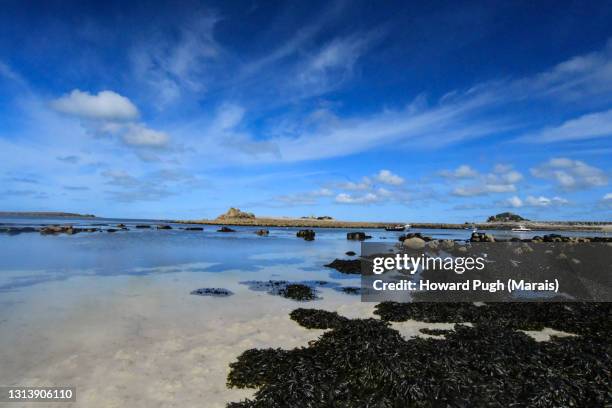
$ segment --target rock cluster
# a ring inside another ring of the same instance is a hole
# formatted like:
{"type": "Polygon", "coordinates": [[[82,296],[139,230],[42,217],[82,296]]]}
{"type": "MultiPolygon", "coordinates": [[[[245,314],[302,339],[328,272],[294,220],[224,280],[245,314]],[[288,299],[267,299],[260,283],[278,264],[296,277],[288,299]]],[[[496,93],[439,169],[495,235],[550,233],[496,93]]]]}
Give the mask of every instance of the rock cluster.
{"type": "Polygon", "coordinates": [[[97,228],[78,228],[71,225],[53,225],[51,226],[45,226],[40,229],[40,233],[43,235],[47,235],[66,234],[71,235],[76,234],[82,232],[97,232],[101,230],[97,228]]]}
{"type": "Polygon", "coordinates": [[[473,232],[471,236],[469,241],[472,242],[495,242],[495,238],[492,235],[484,233],[473,232]]]}
{"type": "Polygon", "coordinates": [[[311,241],[315,239],[315,231],[314,231],[310,229],[305,229],[307,230],[299,230],[296,235],[297,237],[302,238],[307,241],[311,241]]]}
{"type": "Polygon", "coordinates": [[[371,236],[367,235],[363,232],[348,232],[347,235],[347,240],[357,240],[361,241],[372,238],[371,236]]]}

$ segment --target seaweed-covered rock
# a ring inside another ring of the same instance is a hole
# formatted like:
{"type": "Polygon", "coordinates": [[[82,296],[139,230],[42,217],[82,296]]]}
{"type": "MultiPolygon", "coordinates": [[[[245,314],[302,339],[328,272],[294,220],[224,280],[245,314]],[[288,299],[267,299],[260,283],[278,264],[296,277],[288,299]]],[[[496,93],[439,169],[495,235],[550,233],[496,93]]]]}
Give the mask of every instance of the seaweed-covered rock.
{"type": "Polygon", "coordinates": [[[255,234],[261,236],[268,236],[269,234],[269,230],[265,229],[260,229],[256,231],[255,230],[255,234]]]}
{"type": "Polygon", "coordinates": [[[357,254],[353,251],[347,251],[345,254],[348,256],[354,256],[357,254]]]}
{"type": "Polygon", "coordinates": [[[289,282],[284,280],[270,280],[268,281],[251,281],[241,282],[239,283],[248,285],[251,290],[260,291],[265,291],[272,295],[276,295],[299,301],[309,301],[318,299],[316,287],[328,285],[326,281],[289,282]]]}
{"type": "Polygon", "coordinates": [[[299,230],[296,235],[298,238],[302,238],[307,241],[311,241],[315,239],[315,231],[308,229],[304,230],[299,230]]]}
{"type": "Polygon", "coordinates": [[[202,288],[194,290],[189,294],[201,296],[222,297],[227,297],[233,295],[233,292],[227,289],[221,288],[202,288]]]}
{"type": "Polygon", "coordinates": [[[361,274],[361,261],[357,259],[355,260],[346,260],[336,259],[329,264],[323,265],[326,267],[332,268],[337,270],[342,273],[347,274],[361,274]]]}
{"type": "Polygon", "coordinates": [[[185,230],[188,231],[202,231],[205,229],[202,227],[185,227],[185,230]]]}
{"type": "Polygon", "coordinates": [[[48,235],[65,234],[72,235],[83,232],[97,232],[101,229],[92,227],[86,228],[81,228],[75,227],[71,225],[52,225],[50,226],[45,226],[40,229],[40,233],[43,235],[48,235]]]}
{"type": "Polygon", "coordinates": [[[172,226],[168,225],[158,225],[157,228],[159,230],[169,230],[173,229],[172,226]]]}
{"type": "Polygon", "coordinates": [[[342,287],[338,288],[340,291],[346,294],[355,295],[360,295],[361,293],[361,288],[359,287],[352,287],[346,286],[348,287],[342,287]]]}

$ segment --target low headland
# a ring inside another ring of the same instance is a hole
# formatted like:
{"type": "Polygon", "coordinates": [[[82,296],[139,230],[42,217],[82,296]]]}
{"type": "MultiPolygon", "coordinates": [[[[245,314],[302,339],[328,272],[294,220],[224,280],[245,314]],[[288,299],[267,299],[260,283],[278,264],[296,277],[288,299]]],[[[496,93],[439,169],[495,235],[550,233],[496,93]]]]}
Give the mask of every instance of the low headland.
{"type": "Polygon", "coordinates": [[[488,218],[487,222],[477,223],[468,222],[462,223],[440,223],[408,222],[343,221],[334,219],[328,216],[292,218],[288,217],[258,217],[251,213],[232,207],[225,213],[214,219],[186,220],[173,221],[177,223],[212,225],[250,226],[265,227],[298,227],[321,228],[372,228],[376,229],[408,224],[414,229],[466,229],[493,230],[509,230],[523,226],[532,230],[583,231],[612,232],[612,222],[572,221],[531,221],[511,213],[502,213],[488,218]]]}

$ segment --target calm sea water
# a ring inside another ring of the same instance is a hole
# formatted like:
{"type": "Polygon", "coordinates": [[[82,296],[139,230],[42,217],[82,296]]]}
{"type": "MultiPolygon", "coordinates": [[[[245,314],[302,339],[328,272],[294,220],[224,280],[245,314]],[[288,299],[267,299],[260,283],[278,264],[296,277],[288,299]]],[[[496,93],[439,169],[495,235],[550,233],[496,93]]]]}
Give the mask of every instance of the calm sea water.
{"type": "MultiPolygon", "coordinates": [[[[237,233],[219,233],[216,226],[203,225],[204,231],[186,231],[178,228],[186,226],[173,224],[173,230],[135,229],[135,224],[150,224],[154,226],[164,222],[151,220],[105,219],[77,219],[1,218],[0,225],[39,226],[45,224],[72,224],[76,226],[97,226],[103,229],[122,223],[128,225],[130,231],[87,233],[68,235],[43,236],[38,233],[26,233],[15,235],[0,234],[0,291],[26,290],[30,286],[43,282],[64,280],[74,276],[88,276],[145,275],[153,273],[171,273],[188,268],[191,272],[222,273],[227,270],[248,272],[261,271],[261,279],[283,279],[292,280],[307,273],[311,278],[333,280],[356,280],[343,275],[322,266],[336,258],[346,258],[345,251],[360,252],[360,242],[346,240],[347,229],[315,229],[317,240],[309,242],[296,238],[297,228],[269,228],[271,234],[265,238],[254,234],[256,227],[233,227],[237,233]],[[266,272],[272,267],[276,272],[272,275],[266,272]]],[[[471,235],[471,230],[415,229],[411,231],[438,238],[451,239],[467,239],[471,235]]],[[[379,229],[365,230],[371,236],[373,241],[396,241],[401,232],[390,232],[379,229]]],[[[486,231],[500,238],[517,237],[524,238],[556,231],[534,231],[519,233],[508,231],[486,231]]],[[[566,235],[593,236],[593,233],[562,233],[566,235]]]]}

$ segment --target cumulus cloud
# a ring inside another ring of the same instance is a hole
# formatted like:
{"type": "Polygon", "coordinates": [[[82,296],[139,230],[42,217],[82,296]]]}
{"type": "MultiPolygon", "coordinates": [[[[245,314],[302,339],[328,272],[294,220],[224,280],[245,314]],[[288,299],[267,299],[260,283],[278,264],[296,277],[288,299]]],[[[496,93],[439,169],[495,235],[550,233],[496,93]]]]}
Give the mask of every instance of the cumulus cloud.
{"type": "Polygon", "coordinates": [[[566,158],[554,158],[541,165],[531,169],[532,175],[539,178],[551,180],[556,182],[558,187],[563,190],[574,190],[583,189],[607,185],[608,179],[604,171],[578,160],[573,160],[566,158]]]}
{"type": "Polygon", "coordinates": [[[57,111],[69,115],[85,119],[94,120],[117,121],[128,121],[136,119],[139,115],[137,107],[127,98],[112,91],[108,90],[102,91],[95,95],[75,89],[70,93],[61,97],[51,101],[51,107],[57,111]]]}
{"type": "Polygon", "coordinates": [[[144,147],[162,147],[168,144],[169,137],[166,133],[148,128],[140,124],[129,124],[122,136],[123,141],[128,145],[144,147]]]}
{"type": "Polygon", "coordinates": [[[333,191],[327,188],[322,188],[313,191],[291,194],[283,195],[276,197],[276,200],[288,205],[312,205],[316,204],[319,198],[324,197],[330,197],[334,195],[333,191]]]}
{"type": "Polygon", "coordinates": [[[381,183],[395,186],[400,185],[404,183],[404,179],[388,170],[382,169],[384,170],[380,170],[378,174],[376,175],[375,179],[381,183]]]}
{"type": "Polygon", "coordinates": [[[612,193],[608,193],[604,195],[603,200],[610,201],[612,201],[612,193]]]}
{"type": "Polygon", "coordinates": [[[513,170],[511,165],[497,164],[491,172],[482,174],[467,165],[462,165],[454,170],[446,170],[438,173],[443,177],[453,181],[464,179],[473,179],[472,184],[457,186],[452,191],[453,195],[462,197],[479,196],[491,194],[514,192],[517,191],[516,183],[523,179],[523,175],[517,171],[513,170]]]}
{"type": "Polygon", "coordinates": [[[564,198],[556,196],[555,197],[535,196],[527,196],[524,200],[517,196],[513,196],[502,202],[502,205],[511,207],[515,208],[528,207],[552,207],[561,206],[569,204],[568,200],[564,198]]]}
{"type": "Polygon", "coordinates": [[[478,177],[479,173],[468,165],[460,165],[454,170],[442,170],[440,173],[441,176],[447,178],[471,178],[478,177]]]}
{"type": "Polygon", "coordinates": [[[350,182],[339,183],[337,187],[341,189],[349,190],[353,191],[368,190],[372,188],[373,184],[372,179],[366,176],[362,178],[360,182],[356,182],[348,181],[350,182]]]}
{"type": "Polygon", "coordinates": [[[379,196],[373,193],[367,193],[363,195],[358,196],[345,193],[339,193],[335,199],[336,203],[345,204],[369,204],[378,202],[382,199],[379,196]]]}
{"type": "Polygon", "coordinates": [[[536,197],[532,196],[528,196],[525,200],[526,205],[530,206],[539,207],[545,207],[565,205],[569,203],[569,201],[563,198],[559,197],[554,197],[550,198],[542,196],[536,197]]]}

